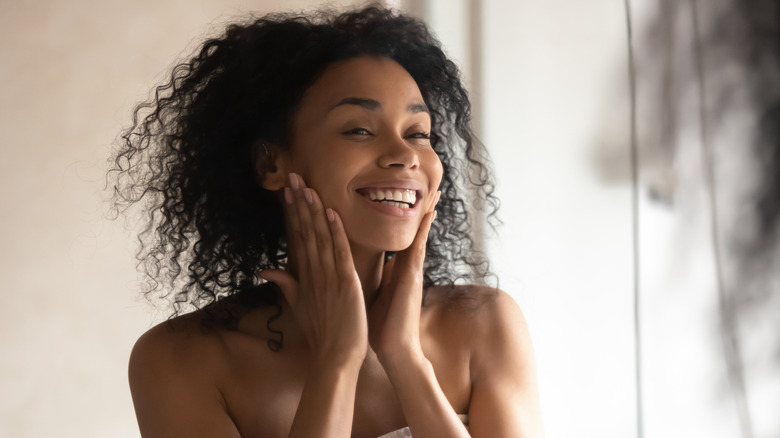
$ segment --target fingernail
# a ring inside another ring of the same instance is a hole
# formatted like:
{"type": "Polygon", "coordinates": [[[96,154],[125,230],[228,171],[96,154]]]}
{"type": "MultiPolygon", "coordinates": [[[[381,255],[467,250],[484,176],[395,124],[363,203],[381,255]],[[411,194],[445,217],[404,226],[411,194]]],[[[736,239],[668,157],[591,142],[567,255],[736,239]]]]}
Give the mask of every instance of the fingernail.
{"type": "Polygon", "coordinates": [[[436,218],[438,212],[435,210],[434,209],[433,215],[431,219],[431,222],[433,222],[436,218]]]}
{"type": "Polygon", "coordinates": [[[434,208],[437,205],[440,199],[441,193],[441,191],[437,191],[436,198],[434,204],[434,208]]]}
{"type": "Polygon", "coordinates": [[[331,222],[335,221],[335,217],[334,213],[332,209],[328,208],[327,210],[326,208],[326,214],[329,221],[331,222]]]}
{"type": "Polygon", "coordinates": [[[296,190],[300,189],[299,188],[299,183],[297,178],[295,174],[294,173],[290,173],[289,176],[290,183],[292,188],[296,190]]]}
{"type": "Polygon", "coordinates": [[[306,187],[303,191],[306,202],[311,205],[312,203],[313,205],[313,197],[311,191],[311,189],[307,188],[306,187]]]}
{"type": "Polygon", "coordinates": [[[292,204],[292,195],[289,187],[284,187],[284,197],[287,204],[292,204]]]}

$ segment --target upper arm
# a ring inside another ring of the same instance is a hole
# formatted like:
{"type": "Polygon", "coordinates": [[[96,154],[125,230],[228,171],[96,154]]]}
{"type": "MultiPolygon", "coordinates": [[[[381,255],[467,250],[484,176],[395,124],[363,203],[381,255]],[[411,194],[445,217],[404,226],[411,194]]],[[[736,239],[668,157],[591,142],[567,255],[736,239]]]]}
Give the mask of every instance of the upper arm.
{"type": "Polygon", "coordinates": [[[500,291],[497,295],[482,307],[476,323],[476,335],[471,359],[472,395],[469,407],[469,426],[473,437],[542,437],[543,433],[540,411],[535,361],[527,324],[519,307],[507,293],[500,291]]]}
{"type": "Polygon", "coordinates": [[[171,334],[161,325],[144,334],[136,343],[131,354],[129,365],[129,382],[141,435],[145,437],[240,437],[239,433],[227,412],[219,390],[204,373],[191,366],[171,338],[171,334]]]}

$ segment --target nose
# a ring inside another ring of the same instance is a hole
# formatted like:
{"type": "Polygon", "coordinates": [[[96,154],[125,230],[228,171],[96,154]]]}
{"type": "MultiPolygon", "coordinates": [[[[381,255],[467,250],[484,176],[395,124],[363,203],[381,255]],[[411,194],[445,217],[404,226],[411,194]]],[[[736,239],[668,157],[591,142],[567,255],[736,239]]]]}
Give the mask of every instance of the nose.
{"type": "Polygon", "coordinates": [[[387,141],[378,160],[379,166],[383,168],[391,168],[416,169],[420,165],[418,153],[414,146],[407,143],[405,139],[395,137],[387,141]]]}

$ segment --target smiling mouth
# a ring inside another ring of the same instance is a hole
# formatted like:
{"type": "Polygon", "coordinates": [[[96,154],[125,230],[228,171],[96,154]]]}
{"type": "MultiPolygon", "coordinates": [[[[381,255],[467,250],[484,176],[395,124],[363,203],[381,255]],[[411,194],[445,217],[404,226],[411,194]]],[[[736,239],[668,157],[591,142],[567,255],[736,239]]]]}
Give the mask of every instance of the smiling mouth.
{"type": "Polygon", "coordinates": [[[410,209],[414,207],[417,201],[418,197],[417,191],[410,189],[388,188],[367,188],[358,190],[358,193],[372,201],[378,203],[404,209],[410,209]]]}

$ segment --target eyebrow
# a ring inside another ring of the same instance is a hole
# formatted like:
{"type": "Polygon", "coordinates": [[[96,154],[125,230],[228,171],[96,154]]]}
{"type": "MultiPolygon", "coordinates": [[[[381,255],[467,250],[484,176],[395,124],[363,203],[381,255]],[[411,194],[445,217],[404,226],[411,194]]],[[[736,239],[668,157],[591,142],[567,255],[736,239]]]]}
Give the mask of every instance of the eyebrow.
{"type": "Polygon", "coordinates": [[[407,111],[413,113],[421,113],[421,112],[425,113],[430,114],[428,109],[426,105],[424,104],[411,104],[407,106],[407,111]]]}
{"type": "MultiPolygon", "coordinates": [[[[381,109],[382,107],[381,103],[373,99],[368,98],[348,97],[343,99],[336,104],[330,107],[328,111],[330,111],[342,105],[355,105],[370,110],[374,110],[381,109]]],[[[423,112],[429,114],[429,110],[425,104],[417,103],[415,104],[411,104],[407,106],[407,111],[414,114],[423,112]]]]}

